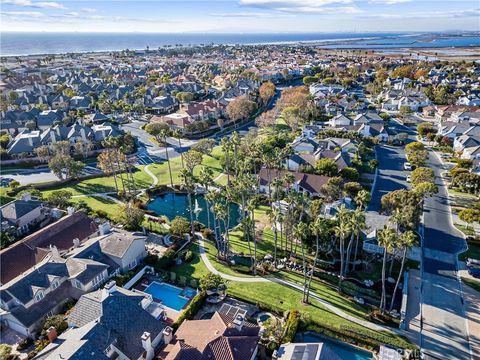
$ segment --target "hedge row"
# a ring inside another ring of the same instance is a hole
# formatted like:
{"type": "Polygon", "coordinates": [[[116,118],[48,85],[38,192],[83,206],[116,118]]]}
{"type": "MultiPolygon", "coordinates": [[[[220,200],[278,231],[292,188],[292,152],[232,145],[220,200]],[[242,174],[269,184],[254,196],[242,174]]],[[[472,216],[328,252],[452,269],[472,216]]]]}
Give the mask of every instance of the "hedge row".
{"type": "Polygon", "coordinates": [[[184,320],[192,320],[197,312],[198,312],[203,305],[204,305],[206,297],[206,292],[202,291],[201,291],[193,298],[187,307],[176,321],[173,323],[172,328],[173,328],[175,332],[181,324],[182,324],[184,320]]]}
{"type": "Polygon", "coordinates": [[[282,343],[289,343],[293,341],[300,323],[300,312],[297,310],[291,310],[288,315],[285,326],[285,333],[283,338],[282,343]]]}

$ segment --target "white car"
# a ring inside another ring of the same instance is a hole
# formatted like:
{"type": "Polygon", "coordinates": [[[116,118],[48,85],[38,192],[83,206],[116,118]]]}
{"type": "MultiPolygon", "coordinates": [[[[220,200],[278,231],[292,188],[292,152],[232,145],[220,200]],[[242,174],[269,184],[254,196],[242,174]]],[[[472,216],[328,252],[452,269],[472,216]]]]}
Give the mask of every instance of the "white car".
{"type": "Polygon", "coordinates": [[[409,162],[405,162],[407,163],[404,163],[404,170],[410,171],[412,170],[412,166],[409,162]]]}
{"type": "Polygon", "coordinates": [[[409,182],[411,182],[411,175],[407,175],[406,177],[406,181],[409,182]]]}

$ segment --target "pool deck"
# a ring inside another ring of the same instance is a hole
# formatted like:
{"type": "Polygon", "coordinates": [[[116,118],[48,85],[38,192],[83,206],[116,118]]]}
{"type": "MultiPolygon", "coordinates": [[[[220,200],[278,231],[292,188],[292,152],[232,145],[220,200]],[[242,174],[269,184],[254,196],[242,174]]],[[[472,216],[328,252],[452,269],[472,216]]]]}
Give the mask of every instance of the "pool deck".
{"type": "MultiPolygon", "coordinates": [[[[163,305],[161,301],[152,297],[154,302],[161,304],[162,304],[166,314],[168,319],[167,323],[171,324],[175,322],[183,311],[186,306],[189,304],[190,300],[187,302],[185,306],[181,311],[177,311],[164,305],[163,305]]],[[[161,283],[165,281],[160,280],[148,279],[150,278],[143,277],[133,288],[138,291],[145,292],[145,290],[151,283],[156,282],[161,283]]],[[[178,287],[175,285],[171,285],[176,287],[178,287]]]]}

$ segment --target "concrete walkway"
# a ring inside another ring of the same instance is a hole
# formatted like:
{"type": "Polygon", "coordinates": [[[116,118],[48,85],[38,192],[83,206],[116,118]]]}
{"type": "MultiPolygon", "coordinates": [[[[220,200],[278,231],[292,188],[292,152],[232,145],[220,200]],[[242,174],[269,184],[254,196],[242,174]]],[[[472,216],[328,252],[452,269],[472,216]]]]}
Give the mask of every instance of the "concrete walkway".
{"type": "MultiPolygon", "coordinates": [[[[199,238],[200,257],[209,271],[227,280],[231,281],[248,283],[269,282],[277,283],[288,287],[300,292],[303,292],[303,286],[284,280],[271,277],[266,278],[257,276],[253,277],[242,277],[234,276],[222,273],[216,269],[210,261],[205,251],[205,246],[203,238],[200,233],[195,233],[199,238]]],[[[347,320],[375,331],[385,331],[405,336],[409,335],[400,329],[397,329],[375,324],[368,321],[357,318],[346,313],[341,310],[311,291],[309,296],[320,303],[333,313],[347,320]]]]}
{"type": "Polygon", "coordinates": [[[153,179],[153,183],[150,185],[150,189],[151,188],[155,187],[158,183],[159,181],[156,175],[153,174],[149,169],[149,168],[151,164],[149,164],[144,167],[144,171],[153,179]]]}

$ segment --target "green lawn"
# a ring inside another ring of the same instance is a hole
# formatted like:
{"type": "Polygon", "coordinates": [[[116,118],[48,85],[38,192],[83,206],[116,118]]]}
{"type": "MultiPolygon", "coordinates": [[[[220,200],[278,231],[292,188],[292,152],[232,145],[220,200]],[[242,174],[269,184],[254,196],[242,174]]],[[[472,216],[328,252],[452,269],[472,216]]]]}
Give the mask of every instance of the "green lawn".
{"type": "Polygon", "coordinates": [[[7,192],[11,189],[7,187],[3,187],[1,188],[0,189],[0,204],[4,204],[9,202],[13,200],[13,198],[7,195],[7,192]]]}
{"type": "Polygon", "coordinates": [[[108,218],[113,219],[119,214],[121,209],[121,205],[110,199],[102,197],[96,196],[83,196],[81,197],[76,197],[71,199],[73,203],[77,203],[80,201],[84,201],[92,210],[97,211],[102,211],[107,214],[108,218]]]}
{"type": "Polygon", "coordinates": [[[464,277],[461,277],[462,281],[467,285],[475,290],[480,293],[480,281],[479,281],[464,277]]]}
{"type": "Polygon", "coordinates": [[[464,261],[468,258],[479,259],[480,261],[480,241],[478,241],[472,240],[474,241],[469,241],[467,242],[468,248],[465,252],[459,255],[459,259],[463,261],[464,261]]]}

